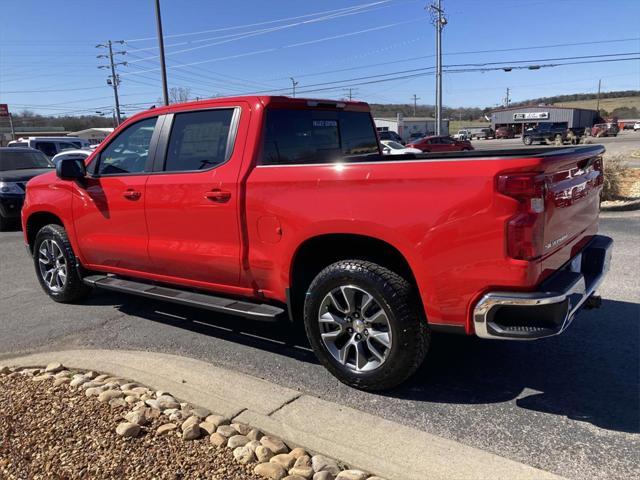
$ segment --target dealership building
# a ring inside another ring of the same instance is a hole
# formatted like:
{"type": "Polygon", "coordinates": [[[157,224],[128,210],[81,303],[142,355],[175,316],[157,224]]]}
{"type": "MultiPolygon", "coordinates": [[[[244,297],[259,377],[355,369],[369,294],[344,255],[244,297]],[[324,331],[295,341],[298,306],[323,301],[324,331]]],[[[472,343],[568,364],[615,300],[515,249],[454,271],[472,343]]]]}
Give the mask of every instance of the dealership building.
{"type": "Polygon", "coordinates": [[[491,126],[494,130],[500,127],[509,127],[513,129],[516,134],[521,134],[524,129],[534,127],[541,123],[552,123],[570,128],[589,128],[599,121],[599,116],[596,110],[550,106],[522,106],[496,110],[491,113],[491,126]]]}

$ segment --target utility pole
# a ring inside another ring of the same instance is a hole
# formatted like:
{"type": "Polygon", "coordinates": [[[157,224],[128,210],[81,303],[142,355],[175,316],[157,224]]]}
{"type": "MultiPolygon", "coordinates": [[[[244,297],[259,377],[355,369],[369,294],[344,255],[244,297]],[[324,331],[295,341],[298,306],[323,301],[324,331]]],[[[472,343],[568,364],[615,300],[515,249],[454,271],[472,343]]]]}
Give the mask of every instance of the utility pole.
{"type": "Polygon", "coordinates": [[[442,5],[442,0],[436,0],[434,4],[432,4],[428,7],[432,17],[432,23],[434,24],[436,32],[436,135],[441,135],[442,111],[442,56],[441,39],[442,31],[447,22],[442,5]]]}
{"type": "Polygon", "coordinates": [[[417,105],[417,100],[421,98],[416,96],[418,95],[414,94],[412,98],[413,98],[413,104],[414,102],[413,111],[413,116],[416,117],[417,105]]]}
{"type": "Polygon", "coordinates": [[[601,85],[601,78],[598,83],[597,103],[596,111],[599,113],[600,111],[599,107],[600,103],[601,85]]]}
{"type": "Polygon", "coordinates": [[[349,88],[348,91],[348,97],[349,101],[352,101],[353,96],[352,95],[352,88],[349,88]]]}
{"type": "Polygon", "coordinates": [[[16,137],[15,130],[12,118],[12,115],[9,111],[8,116],[10,127],[12,138],[12,140],[16,141],[16,137]]]}
{"type": "Polygon", "coordinates": [[[507,108],[509,107],[510,99],[510,88],[507,88],[506,90],[505,103],[505,107],[507,108]]]}
{"type": "Polygon", "coordinates": [[[126,51],[120,51],[114,52],[112,47],[113,43],[124,44],[122,40],[113,42],[110,40],[105,44],[96,45],[96,48],[108,48],[108,54],[101,54],[96,57],[99,58],[108,58],[110,65],[101,65],[97,68],[111,69],[111,75],[107,79],[107,84],[113,87],[115,103],[115,108],[116,126],[121,123],[121,116],[118,92],[118,87],[120,82],[119,75],[116,74],[116,65],[127,65],[127,62],[114,62],[114,55],[125,55],[126,51]]]}
{"type": "Polygon", "coordinates": [[[164,105],[169,105],[169,101],[167,81],[166,68],[165,62],[164,41],[163,36],[161,16],[160,5],[159,0],[155,0],[156,19],[157,27],[157,32],[159,45],[160,63],[162,80],[162,84],[164,105]]]}
{"type": "Polygon", "coordinates": [[[296,96],[296,87],[299,83],[298,81],[294,81],[296,80],[292,77],[290,77],[292,84],[292,97],[295,98],[296,96]]]}

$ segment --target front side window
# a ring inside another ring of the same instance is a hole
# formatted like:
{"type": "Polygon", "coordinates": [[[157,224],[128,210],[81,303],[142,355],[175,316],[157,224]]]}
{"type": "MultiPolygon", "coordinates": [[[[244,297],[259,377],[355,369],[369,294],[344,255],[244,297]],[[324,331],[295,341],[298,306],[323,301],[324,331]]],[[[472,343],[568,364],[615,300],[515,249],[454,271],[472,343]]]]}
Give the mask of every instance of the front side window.
{"type": "Polygon", "coordinates": [[[143,172],[147,161],[151,140],[157,120],[157,118],[153,117],[138,122],[128,127],[117,136],[110,143],[101,153],[97,173],[100,175],[117,175],[143,172]]]}
{"type": "Polygon", "coordinates": [[[262,158],[261,163],[265,165],[328,163],[342,161],[346,158],[380,153],[375,128],[368,112],[348,112],[332,110],[308,110],[272,109],[267,112],[262,158]]]}
{"type": "Polygon", "coordinates": [[[234,109],[230,108],[183,113],[179,113],[175,115],[168,145],[165,166],[165,171],[193,171],[210,169],[223,163],[227,160],[229,135],[234,109]]]}

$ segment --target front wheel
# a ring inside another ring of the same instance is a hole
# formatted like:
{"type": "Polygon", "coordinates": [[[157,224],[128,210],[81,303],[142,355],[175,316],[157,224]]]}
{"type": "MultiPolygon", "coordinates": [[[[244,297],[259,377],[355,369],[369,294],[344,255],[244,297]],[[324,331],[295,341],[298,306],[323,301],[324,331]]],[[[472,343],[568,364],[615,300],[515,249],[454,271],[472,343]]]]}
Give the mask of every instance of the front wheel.
{"type": "Polygon", "coordinates": [[[43,227],[37,234],[34,244],[33,257],[37,276],[43,290],[56,302],[69,303],[82,299],[90,292],[91,288],[83,283],[79,270],[79,265],[64,228],[54,223],[43,227]]]}
{"type": "Polygon", "coordinates": [[[345,260],[330,265],[319,273],[310,286],[305,299],[304,314],[305,329],[313,350],[323,365],[342,382],[356,388],[371,391],[389,389],[402,383],[414,373],[424,360],[430,341],[430,333],[426,322],[419,310],[419,303],[415,289],[407,280],[394,272],[374,263],[360,260],[345,260]]]}
{"type": "Polygon", "coordinates": [[[523,139],[523,143],[526,145],[531,145],[533,142],[532,138],[528,136],[525,136],[523,139]]]}

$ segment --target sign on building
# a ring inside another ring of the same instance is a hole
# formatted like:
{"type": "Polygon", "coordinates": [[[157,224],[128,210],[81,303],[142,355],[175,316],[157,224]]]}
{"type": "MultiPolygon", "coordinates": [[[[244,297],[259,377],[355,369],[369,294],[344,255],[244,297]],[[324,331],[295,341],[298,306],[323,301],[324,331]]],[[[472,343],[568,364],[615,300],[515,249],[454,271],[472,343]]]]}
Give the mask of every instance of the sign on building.
{"type": "Polygon", "coordinates": [[[513,113],[513,120],[532,120],[549,119],[549,112],[522,112],[520,113],[513,113]]]}
{"type": "Polygon", "coordinates": [[[0,117],[7,117],[9,116],[9,112],[8,105],[6,104],[0,104],[0,117]]]}

